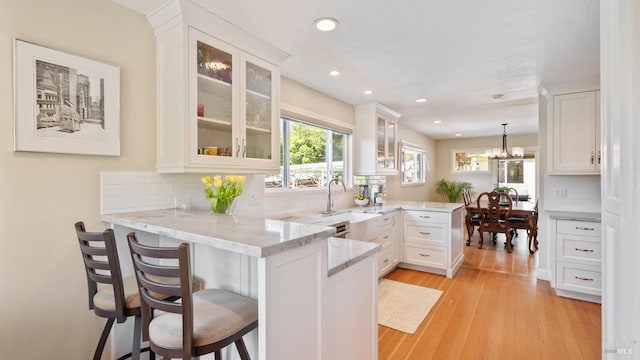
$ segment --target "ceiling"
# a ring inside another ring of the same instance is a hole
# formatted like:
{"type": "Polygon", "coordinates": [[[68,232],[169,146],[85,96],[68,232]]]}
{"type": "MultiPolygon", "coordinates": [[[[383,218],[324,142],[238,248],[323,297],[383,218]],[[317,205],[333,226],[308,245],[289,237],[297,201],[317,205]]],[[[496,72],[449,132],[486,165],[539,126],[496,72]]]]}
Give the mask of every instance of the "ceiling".
{"type": "MultiPolygon", "coordinates": [[[[538,133],[537,95],[541,85],[564,83],[597,78],[599,73],[599,0],[404,0],[395,2],[379,0],[326,0],[322,1],[300,0],[191,0],[291,55],[282,65],[281,72],[286,77],[351,104],[378,102],[402,114],[400,123],[436,139],[454,138],[458,134],[463,137],[502,135],[502,123],[509,123],[508,134],[538,133]],[[311,24],[319,17],[333,17],[341,23],[334,32],[318,32],[311,24]],[[340,75],[334,78],[328,74],[332,70],[340,70],[340,75]],[[415,103],[416,98],[429,98],[426,103],[415,103]],[[501,99],[493,99],[494,94],[504,94],[501,99]],[[373,94],[365,95],[363,90],[372,90],[373,94]]],[[[146,14],[168,0],[112,0],[146,14]]]]}

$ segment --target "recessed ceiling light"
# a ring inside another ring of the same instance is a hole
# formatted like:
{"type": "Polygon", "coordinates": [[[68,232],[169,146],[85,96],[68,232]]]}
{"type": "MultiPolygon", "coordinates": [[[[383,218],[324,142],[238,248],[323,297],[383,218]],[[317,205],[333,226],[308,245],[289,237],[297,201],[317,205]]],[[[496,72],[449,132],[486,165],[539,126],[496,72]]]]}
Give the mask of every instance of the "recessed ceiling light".
{"type": "Polygon", "coordinates": [[[456,133],[455,135],[456,137],[460,137],[463,135],[460,133],[456,133]]]}
{"type": "Polygon", "coordinates": [[[371,90],[365,90],[364,93],[366,95],[370,95],[374,92],[371,90]]]}
{"type": "Polygon", "coordinates": [[[496,99],[500,99],[504,97],[504,94],[502,94],[498,93],[500,94],[495,94],[491,96],[492,98],[498,100],[496,99]]]}
{"type": "Polygon", "coordinates": [[[331,31],[335,29],[338,25],[340,23],[335,19],[327,17],[323,18],[320,18],[316,19],[313,23],[316,29],[320,31],[331,31]]]}
{"type": "Polygon", "coordinates": [[[443,122],[440,120],[434,120],[433,123],[435,124],[439,124],[443,122]]]}
{"type": "Polygon", "coordinates": [[[420,103],[426,102],[429,100],[426,98],[419,98],[415,100],[415,102],[420,103]]]}
{"type": "Polygon", "coordinates": [[[340,75],[340,72],[336,70],[332,70],[334,71],[330,71],[329,74],[332,76],[336,76],[340,75]]]}

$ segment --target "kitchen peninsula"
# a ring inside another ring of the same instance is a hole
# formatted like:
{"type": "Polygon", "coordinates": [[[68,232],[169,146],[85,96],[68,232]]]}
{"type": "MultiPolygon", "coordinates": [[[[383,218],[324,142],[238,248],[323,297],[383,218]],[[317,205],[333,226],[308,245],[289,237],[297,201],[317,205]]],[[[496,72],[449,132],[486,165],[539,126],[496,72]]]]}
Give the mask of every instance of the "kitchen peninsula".
{"type": "MultiPolygon", "coordinates": [[[[130,264],[126,235],[129,231],[135,231],[140,241],[149,245],[174,246],[182,242],[191,242],[193,275],[204,280],[204,287],[224,288],[259,300],[259,328],[244,338],[253,359],[325,359],[346,358],[377,359],[377,256],[379,244],[334,238],[335,230],[329,227],[268,219],[213,215],[206,211],[188,211],[168,209],[105,215],[102,220],[115,229],[124,275],[133,274],[130,264]]],[[[118,341],[116,352],[131,345],[118,341]]],[[[236,356],[230,350],[227,356],[236,356]]]]}

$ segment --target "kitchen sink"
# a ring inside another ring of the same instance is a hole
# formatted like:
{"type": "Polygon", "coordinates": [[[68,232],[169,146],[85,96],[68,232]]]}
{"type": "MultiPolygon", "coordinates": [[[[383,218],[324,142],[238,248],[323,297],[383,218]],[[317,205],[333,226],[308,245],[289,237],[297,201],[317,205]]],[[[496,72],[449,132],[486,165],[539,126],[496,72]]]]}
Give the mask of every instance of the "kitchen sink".
{"type": "Polygon", "coordinates": [[[296,219],[294,219],[289,221],[329,226],[339,223],[343,222],[347,222],[351,224],[359,223],[380,216],[380,214],[365,213],[357,212],[344,211],[342,212],[337,212],[330,215],[326,214],[314,215],[296,219]]]}

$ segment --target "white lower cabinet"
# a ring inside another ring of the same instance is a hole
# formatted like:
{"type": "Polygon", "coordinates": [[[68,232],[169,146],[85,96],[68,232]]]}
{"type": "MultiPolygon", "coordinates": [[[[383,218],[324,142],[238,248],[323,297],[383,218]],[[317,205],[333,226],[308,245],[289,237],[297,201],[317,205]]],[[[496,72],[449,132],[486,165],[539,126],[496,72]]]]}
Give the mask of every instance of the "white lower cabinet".
{"type": "Polygon", "coordinates": [[[601,265],[602,261],[601,244],[601,224],[597,222],[558,219],[554,220],[555,224],[556,257],[555,262],[555,288],[558,295],[587,301],[600,302],[602,283],[601,265]]]}
{"type": "Polygon", "coordinates": [[[396,267],[400,261],[400,246],[402,238],[402,210],[397,210],[363,222],[356,223],[350,225],[350,234],[347,238],[364,241],[375,242],[381,245],[379,255],[379,278],[385,275],[396,267]]]}
{"type": "Polygon", "coordinates": [[[463,239],[462,230],[463,222],[462,207],[450,212],[405,210],[403,214],[404,218],[404,226],[401,267],[442,274],[450,278],[454,275],[462,264],[464,257],[462,243],[463,239]]]}

